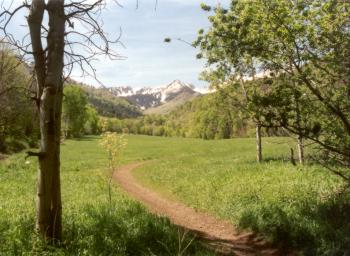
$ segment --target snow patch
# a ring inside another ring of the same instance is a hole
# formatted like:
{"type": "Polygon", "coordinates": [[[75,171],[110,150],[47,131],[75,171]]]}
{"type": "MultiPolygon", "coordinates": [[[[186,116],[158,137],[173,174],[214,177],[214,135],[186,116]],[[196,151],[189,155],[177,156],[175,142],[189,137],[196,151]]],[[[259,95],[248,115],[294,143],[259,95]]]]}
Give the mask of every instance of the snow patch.
{"type": "Polygon", "coordinates": [[[174,80],[174,81],[164,86],[159,87],[155,88],[153,87],[133,88],[129,86],[119,87],[115,87],[109,88],[110,92],[114,95],[120,97],[126,97],[135,96],[137,104],[145,109],[150,106],[154,107],[161,104],[166,102],[174,97],[183,91],[192,91],[193,93],[196,91],[194,86],[191,84],[185,83],[178,80],[174,80]],[[148,97],[151,96],[151,100],[147,103],[143,101],[139,100],[139,98],[142,98],[142,95],[147,95],[146,101],[148,101],[148,97]],[[138,103],[143,102],[143,105],[138,103]]]}
{"type": "Polygon", "coordinates": [[[113,87],[109,88],[109,90],[113,95],[121,97],[125,97],[134,95],[134,93],[133,88],[132,88],[128,86],[126,87],[113,87]]]}

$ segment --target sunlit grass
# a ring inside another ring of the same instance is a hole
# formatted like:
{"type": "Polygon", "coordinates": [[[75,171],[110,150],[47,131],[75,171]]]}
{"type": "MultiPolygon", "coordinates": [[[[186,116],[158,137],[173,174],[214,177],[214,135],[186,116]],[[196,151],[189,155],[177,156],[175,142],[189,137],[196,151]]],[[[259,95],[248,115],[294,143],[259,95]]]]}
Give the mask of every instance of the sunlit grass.
{"type": "Polygon", "coordinates": [[[307,255],[320,255],[327,254],[342,255],[350,250],[350,233],[349,196],[334,196],[342,185],[342,181],[319,166],[310,164],[303,167],[292,165],[289,160],[290,147],[295,147],[292,140],[284,138],[266,138],[263,145],[265,160],[262,164],[255,163],[255,143],[253,139],[239,139],[215,141],[187,140],[167,140],[165,144],[158,140],[163,146],[159,149],[163,155],[161,159],[151,162],[136,170],[135,174],[141,182],[157,190],[164,195],[181,201],[198,209],[210,212],[218,217],[231,220],[238,228],[251,229],[263,234],[272,241],[281,245],[300,249],[307,255]]]}
{"type": "MultiPolygon", "coordinates": [[[[37,167],[35,159],[26,160],[23,154],[16,154],[0,163],[0,255],[176,255],[179,249],[178,238],[178,228],[171,225],[167,219],[154,216],[138,203],[131,200],[124,195],[117,186],[113,186],[112,203],[109,202],[108,191],[107,171],[108,167],[106,154],[98,145],[98,137],[88,137],[81,140],[66,140],[62,146],[62,176],[63,224],[64,241],[60,248],[49,248],[34,234],[35,203],[37,167]]],[[[200,246],[198,242],[194,242],[187,250],[191,255],[212,255],[207,250],[200,246]]],[[[131,145],[129,150],[122,162],[137,161],[139,158],[131,145]]],[[[188,235],[184,243],[179,248],[186,246],[192,237],[188,235]]]]}
{"type": "MultiPolygon", "coordinates": [[[[181,201],[200,210],[208,211],[221,218],[228,219],[239,228],[250,229],[263,234],[275,243],[300,250],[306,255],[343,255],[350,251],[350,208],[348,195],[335,196],[342,184],[340,180],[317,165],[293,166],[289,160],[290,147],[295,146],[291,140],[284,138],[266,138],[263,145],[265,161],[261,165],[255,163],[255,143],[253,139],[240,139],[213,141],[191,139],[169,138],[130,135],[120,164],[145,161],[145,165],[134,172],[136,177],[147,186],[151,187],[164,195],[181,201]]],[[[166,219],[154,217],[141,206],[124,195],[117,186],[113,186],[112,203],[108,201],[108,184],[107,179],[108,165],[106,153],[98,146],[98,137],[87,137],[80,140],[67,140],[62,146],[62,186],[64,235],[65,239],[61,248],[48,250],[34,234],[36,171],[36,162],[32,157],[27,165],[23,154],[17,154],[0,163],[0,255],[22,255],[43,254],[44,248],[46,254],[59,255],[176,255],[178,245],[177,228],[171,225],[166,219]]],[[[195,242],[188,251],[194,255],[210,255],[195,242]]]]}

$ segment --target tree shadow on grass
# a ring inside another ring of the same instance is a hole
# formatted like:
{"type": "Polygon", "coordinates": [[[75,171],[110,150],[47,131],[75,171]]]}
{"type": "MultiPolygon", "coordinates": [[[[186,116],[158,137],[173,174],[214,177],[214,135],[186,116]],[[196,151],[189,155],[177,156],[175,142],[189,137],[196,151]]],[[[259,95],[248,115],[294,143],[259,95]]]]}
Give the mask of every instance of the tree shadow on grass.
{"type": "Polygon", "coordinates": [[[71,138],[71,140],[78,141],[94,141],[99,140],[99,137],[95,136],[81,136],[83,137],[71,138]]]}
{"type": "MultiPolygon", "coordinates": [[[[304,159],[305,163],[302,165],[299,164],[299,162],[298,158],[294,156],[294,161],[292,161],[290,155],[282,155],[278,156],[267,156],[263,157],[262,161],[263,165],[265,163],[277,163],[294,165],[298,167],[315,166],[319,166],[319,162],[317,162],[314,158],[308,157],[306,156],[304,159]]],[[[256,164],[257,163],[256,159],[248,159],[250,160],[246,160],[246,163],[252,164],[256,164]]]]}
{"type": "Polygon", "coordinates": [[[268,162],[266,163],[273,162],[283,162],[281,163],[291,162],[290,158],[287,156],[279,156],[271,157],[273,156],[268,156],[264,158],[263,161],[264,162],[268,162]]]}
{"type": "Polygon", "coordinates": [[[248,228],[265,236],[270,239],[273,243],[282,247],[291,248],[299,250],[305,255],[350,255],[350,195],[344,195],[340,197],[334,197],[326,199],[321,202],[303,202],[296,206],[283,208],[279,205],[275,204],[269,204],[262,207],[258,210],[247,210],[242,216],[239,222],[240,228],[248,228]]]}
{"type": "Polygon", "coordinates": [[[161,255],[168,256],[178,255],[178,251],[185,250],[184,255],[215,255],[196,240],[192,241],[193,235],[185,234],[175,226],[171,224],[168,219],[154,216],[148,212],[138,203],[126,200],[111,204],[105,203],[91,205],[78,209],[76,213],[64,215],[63,224],[63,235],[64,239],[61,245],[56,247],[49,246],[42,241],[34,232],[34,216],[30,215],[24,215],[20,220],[15,223],[10,223],[10,221],[0,221],[0,255],[94,255],[128,255],[132,256],[139,255],[161,255]]]}
{"type": "MultiPolygon", "coordinates": [[[[261,164],[273,163],[291,163],[291,159],[286,156],[265,156],[267,157],[263,157],[261,164]]],[[[256,165],[258,160],[250,158],[245,160],[245,163],[250,164],[252,164],[256,165]]]]}
{"type": "Polygon", "coordinates": [[[183,235],[181,231],[176,227],[172,225],[168,219],[155,216],[149,213],[139,203],[125,201],[110,205],[106,204],[97,206],[87,206],[81,214],[84,216],[84,221],[71,221],[66,224],[66,249],[73,255],[78,255],[82,250],[86,250],[92,255],[175,255],[189,244],[185,255],[212,255],[209,251],[200,245],[198,241],[191,242],[192,238],[190,235],[183,235]],[[184,237],[183,242],[178,242],[182,237],[184,237]]]}

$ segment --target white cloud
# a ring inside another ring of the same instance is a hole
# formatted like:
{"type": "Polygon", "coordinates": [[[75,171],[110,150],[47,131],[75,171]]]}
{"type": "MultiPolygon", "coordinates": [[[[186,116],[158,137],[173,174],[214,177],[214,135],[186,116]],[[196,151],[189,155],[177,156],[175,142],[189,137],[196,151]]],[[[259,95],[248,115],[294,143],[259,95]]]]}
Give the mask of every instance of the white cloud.
{"type": "MultiPolygon", "coordinates": [[[[119,34],[119,28],[122,27],[123,31],[122,42],[127,46],[126,50],[119,46],[117,49],[120,54],[128,58],[124,61],[118,61],[112,62],[101,58],[93,64],[97,71],[98,76],[101,81],[108,86],[120,84],[133,85],[140,87],[145,86],[156,86],[168,83],[175,79],[179,79],[197,85],[205,86],[206,83],[198,80],[198,76],[203,67],[203,61],[196,60],[195,56],[198,51],[185,44],[175,40],[168,45],[163,42],[164,38],[170,36],[173,38],[182,38],[190,42],[195,39],[198,29],[204,27],[208,26],[207,14],[201,11],[199,6],[202,1],[211,4],[230,2],[227,0],[223,1],[211,0],[158,0],[158,8],[156,12],[154,9],[155,0],[139,0],[139,9],[136,10],[136,0],[118,0],[124,7],[119,7],[111,0],[107,0],[109,3],[108,8],[103,12],[101,17],[104,21],[105,29],[109,34],[115,37],[119,34]]],[[[21,13],[11,24],[11,30],[20,39],[28,29],[19,25],[27,23],[24,17],[25,13],[21,13]]],[[[77,80],[83,81],[97,85],[97,83],[91,78],[78,78],[79,74],[79,70],[74,70],[73,74],[77,80]]],[[[14,4],[22,3],[23,0],[15,0],[14,4]]],[[[4,4],[10,4],[11,0],[4,0],[4,4]]]]}

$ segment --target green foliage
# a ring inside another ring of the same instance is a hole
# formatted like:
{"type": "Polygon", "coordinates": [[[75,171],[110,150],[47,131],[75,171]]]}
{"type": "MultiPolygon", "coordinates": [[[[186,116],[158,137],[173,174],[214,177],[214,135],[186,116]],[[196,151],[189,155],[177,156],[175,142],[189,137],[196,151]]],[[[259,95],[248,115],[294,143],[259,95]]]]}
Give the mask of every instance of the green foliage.
{"type": "Polygon", "coordinates": [[[120,135],[116,133],[106,131],[102,133],[101,137],[100,146],[108,153],[109,167],[109,196],[110,204],[112,200],[111,197],[112,195],[111,190],[113,174],[117,169],[121,159],[121,155],[127,144],[127,140],[125,138],[124,134],[120,135]]]}
{"type": "MultiPolygon", "coordinates": [[[[240,109],[236,101],[230,96],[232,88],[228,87],[214,93],[198,97],[185,103],[169,113],[165,115],[159,115],[151,114],[135,119],[126,119],[122,120],[116,119],[108,119],[108,131],[122,132],[125,127],[129,133],[155,136],[178,137],[194,138],[213,139],[225,139],[234,137],[251,136],[251,131],[254,127],[253,123],[247,117],[240,109]]],[[[266,135],[275,135],[280,133],[271,130],[263,132],[266,135]]]]}
{"type": "MultiPolygon", "coordinates": [[[[196,208],[230,220],[239,227],[251,229],[263,234],[278,244],[298,249],[306,255],[345,255],[349,250],[349,199],[347,194],[339,194],[342,182],[317,165],[300,167],[295,167],[289,164],[289,148],[295,146],[286,138],[270,138],[263,140],[267,162],[258,165],[255,161],[255,143],[253,139],[241,139],[210,141],[194,139],[168,138],[127,135],[128,145],[120,162],[124,163],[155,159],[136,171],[135,176],[147,185],[167,196],[178,199],[196,208]]],[[[8,255],[37,254],[57,255],[97,254],[108,255],[151,255],[150,251],[157,255],[174,255],[178,250],[177,231],[166,219],[154,217],[138,204],[126,198],[117,187],[113,187],[112,205],[108,201],[108,190],[105,171],[109,163],[104,151],[100,148],[96,137],[85,137],[79,140],[66,140],[62,148],[62,195],[65,206],[64,217],[64,233],[65,239],[61,248],[46,248],[33,233],[35,201],[33,195],[36,182],[36,161],[25,162],[24,154],[14,155],[0,163],[0,175],[1,179],[0,196],[0,254],[8,255]]],[[[195,241],[188,250],[190,255],[210,255],[198,246],[195,241]]],[[[188,237],[185,244],[192,238],[188,237]]]]}
{"type": "Polygon", "coordinates": [[[344,255],[350,251],[349,243],[350,239],[350,221],[348,213],[350,202],[349,193],[339,194],[345,184],[340,179],[332,175],[323,167],[316,165],[309,165],[301,167],[295,167],[289,163],[289,148],[295,146],[291,139],[283,138],[264,138],[263,145],[265,151],[266,161],[258,165],[255,160],[255,140],[250,138],[229,140],[209,141],[192,139],[144,138],[129,137],[129,153],[141,145],[146,152],[140,152],[143,156],[161,160],[151,162],[135,171],[135,175],[141,182],[169,198],[175,198],[202,211],[208,211],[221,218],[228,219],[239,228],[250,229],[262,234],[276,244],[298,250],[304,255],[344,255]]]}
{"type": "Polygon", "coordinates": [[[230,85],[241,79],[245,85],[248,78],[252,78],[257,83],[250,83],[251,91],[247,90],[248,109],[258,121],[267,121],[266,125],[281,126],[291,132],[313,140],[320,146],[320,161],[327,165],[333,172],[341,175],[345,179],[350,180],[348,173],[339,173],[333,166],[349,166],[350,125],[349,104],[349,64],[348,66],[350,40],[349,27],[349,2],[330,0],[332,1],[303,0],[299,1],[277,0],[270,1],[260,0],[256,1],[232,1],[228,11],[218,7],[209,19],[211,26],[206,32],[201,31],[194,45],[200,48],[202,56],[207,59],[209,79],[230,85]]]}
{"type": "Polygon", "coordinates": [[[75,138],[83,136],[81,135],[93,134],[97,134],[100,132],[99,119],[100,119],[97,112],[93,107],[88,104],[88,99],[83,89],[77,85],[74,84],[70,85],[65,85],[64,90],[64,94],[62,116],[62,123],[63,133],[66,138],[75,138]]]}
{"type": "Polygon", "coordinates": [[[201,3],[201,9],[205,11],[211,11],[212,7],[207,5],[203,3],[201,3]]]}
{"type": "Polygon", "coordinates": [[[0,152],[5,152],[7,153],[16,152],[30,146],[35,146],[37,143],[39,131],[38,121],[36,117],[36,108],[31,99],[30,88],[32,85],[31,78],[29,72],[29,67],[19,61],[12,51],[6,48],[4,45],[0,44],[0,106],[1,110],[0,115],[0,152]]]}
{"type": "Polygon", "coordinates": [[[86,108],[86,121],[84,127],[84,133],[90,135],[98,134],[100,131],[99,123],[99,119],[100,119],[96,110],[92,107],[88,105],[86,108]]]}
{"type": "MultiPolygon", "coordinates": [[[[84,131],[84,125],[87,120],[88,116],[87,103],[87,98],[82,89],[75,85],[64,85],[64,94],[62,110],[62,119],[64,134],[66,138],[79,137],[83,135],[84,131]]],[[[93,114],[91,109],[89,114],[93,114]]]]}
{"type": "MultiPolygon", "coordinates": [[[[62,146],[62,196],[64,207],[63,220],[64,232],[61,246],[53,248],[48,246],[34,234],[35,204],[34,192],[36,185],[36,176],[37,162],[33,160],[26,161],[23,154],[16,154],[0,162],[0,177],[1,181],[0,192],[0,255],[6,255],[158,255],[178,255],[179,249],[189,243],[192,237],[187,235],[183,245],[179,245],[178,228],[169,223],[168,219],[154,216],[138,203],[127,198],[117,186],[112,186],[112,204],[109,203],[105,171],[108,165],[108,160],[105,153],[98,145],[99,138],[95,137],[85,137],[78,140],[66,140],[62,146]]],[[[140,144],[144,142],[133,139],[133,145],[129,147],[126,156],[122,161],[135,162],[139,157],[140,144]]],[[[187,250],[189,255],[212,255],[195,240],[187,250]]]]}
{"type": "Polygon", "coordinates": [[[92,107],[96,109],[99,115],[105,117],[109,117],[122,119],[127,118],[134,118],[138,117],[142,115],[141,111],[135,106],[130,103],[126,100],[119,97],[115,97],[107,88],[96,88],[89,86],[84,85],[80,85],[84,92],[86,93],[88,102],[92,107]]]}

